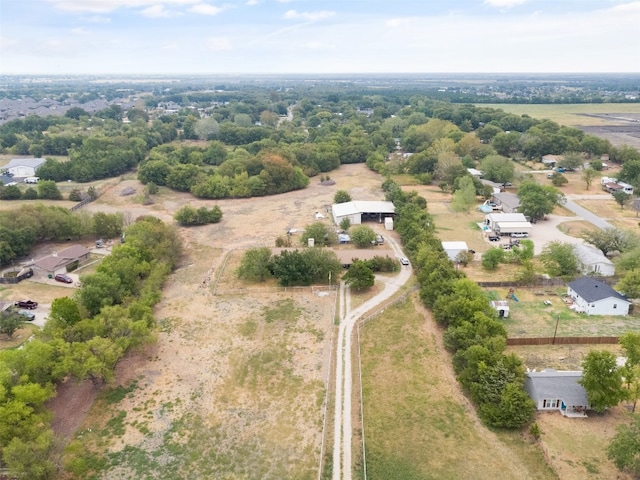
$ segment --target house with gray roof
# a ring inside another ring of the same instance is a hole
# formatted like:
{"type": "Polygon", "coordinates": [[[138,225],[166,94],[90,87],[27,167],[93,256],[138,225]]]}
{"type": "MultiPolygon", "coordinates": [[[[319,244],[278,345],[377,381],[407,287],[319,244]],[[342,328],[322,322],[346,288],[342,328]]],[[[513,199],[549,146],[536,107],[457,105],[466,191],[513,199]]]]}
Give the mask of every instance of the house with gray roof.
{"type": "Polygon", "coordinates": [[[612,261],[605,256],[602,251],[588,244],[574,244],[574,250],[582,265],[581,273],[588,275],[613,276],[615,273],[615,266],[612,261]]]}
{"type": "Polygon", "coordinates": [[[576,312],[585,313],[589,315],[628,315],[631,302],[623,295],[615,290],[607,284],[590,277],[582,277],[567,284],[567,293],[573,300],[573,308],[576,312]]]}
{"type": "Polygon", "coordinates": [[[583,386],[578,383],[582,376],[582,371],[559,371],[551,369],[538,372],[526,372],[524,387],[539,411],[551,411],[558,410],[566,417],[586,417],[586,410],[590,408],[586,391],[583,386]]]}
{"type": "Polygon", "coordinates": [[[493,192],[492,199],[497,205],[502,207],[502,212],[507,213],[517,213],[520,206],[520,200],[518,195],[512,193],[506,192],[499,192],[494,194],[493,192]]]}

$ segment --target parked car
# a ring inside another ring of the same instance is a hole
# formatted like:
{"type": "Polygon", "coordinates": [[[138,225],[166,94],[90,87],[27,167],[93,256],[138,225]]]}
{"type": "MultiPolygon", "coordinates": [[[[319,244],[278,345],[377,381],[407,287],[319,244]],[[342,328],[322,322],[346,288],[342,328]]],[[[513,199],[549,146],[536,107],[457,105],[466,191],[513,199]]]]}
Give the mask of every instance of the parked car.
{"type": "Polygon", "coordinates": [[[500,240],[500,236],[496,235],[489,235],[488,237],[489,241],[496,242],[500,240]]]}
{"type": "Polygon", "coordinates": [[[65,274],[56,274],[54,278],[56,281],[69,284],[73,283],[73,279],[69,276],[65,274]]]}
{"type": "Polygon", "coordinates": [[[402,257],[400,260],[400,263],[403,265],[407,266],[409,265],[409,261],[406,257],[402,257]]]}
{"type": "Polygon", "coordinates": [[[37,308],[38,304],[37,302],[29,300],[22,300],[14,302],[14,306],[19,308],[23,308],[31,310],[37,308]]]}
{"type": "Polygon", "coordinates": [[[528,233],[523,232],[520,232],[516,233],[512,233],[511,236],[513,238],[523,238],[528,237],[528,233]]]}
{"type": "Polygon", "coordinates": [[[21,310],[17,312],[17,313],[22,316],[28,321],[32,321],[35,320],[35,314],[26,310],[21,310]]]}

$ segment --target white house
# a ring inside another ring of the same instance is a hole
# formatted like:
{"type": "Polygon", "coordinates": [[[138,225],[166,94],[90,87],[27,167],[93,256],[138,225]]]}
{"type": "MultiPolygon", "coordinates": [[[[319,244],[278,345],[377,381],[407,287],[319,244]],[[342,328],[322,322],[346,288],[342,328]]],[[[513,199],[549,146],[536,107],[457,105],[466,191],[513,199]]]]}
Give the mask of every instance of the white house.
{"type": "Polygon", "coordinates": [[[442,245],[445,252],[451,261],[455,262],[458,254],[462,252],[466,252],[469,250],[466,242],[462,241],[442,241],[442,245]]]}
{"type": "Polygon", "coordinates": [[[13,159],[6,165],[2,168],[17,177],[30,177],[34,176],[38,168],[45,163],[45,159],[41,158],[16,158],[18,159],[13,159]]]}
{"type": "Polygon", "coordinates": [[[603,276],[613,276],[615,273],[615,266],[612,261],[605,256],[599,249],[587,244],[575,244],[574,249],[582,265],[582,273],[586,275],[593,274],[603,276]]]}
{"type": "Polygon", "coordinates": [[[558,410],[566,417],[586,417],[586,410],[590,408],[585,388],[577,382],[582,378],[582,371],[559,371],[551,369],[538,372],[526,372],[524,388],[536,405],[537,410],[544,411],[558,410]]]}
{"type": "Polygon", "coordinates": [[[474,168],[467,168],[467,170],[470,175],[479,179],[482,178],[483,174],[483,172],[474,168]]]}
{"type": "Polygon", "coordinates": [[[353,201],[344,203],[332,204],[332,214],[335,224],[339,225],[344,218],[348,218],[352,225],[360,224],[364,221],[369,220],[381,223],[388,217],[394,218],[395,214],[395,207],[392,202],[384,201],[353,201]]]}
{"type": "Polygon", "coordinates": [[[574,303],[574,310],[581,313],[586,313],[589,315],[628,315],[631,302],[623,295],[604,283],[589,277],[582,277],[567,284],[568,289],[567,293],[572,299],[574,303]]]}

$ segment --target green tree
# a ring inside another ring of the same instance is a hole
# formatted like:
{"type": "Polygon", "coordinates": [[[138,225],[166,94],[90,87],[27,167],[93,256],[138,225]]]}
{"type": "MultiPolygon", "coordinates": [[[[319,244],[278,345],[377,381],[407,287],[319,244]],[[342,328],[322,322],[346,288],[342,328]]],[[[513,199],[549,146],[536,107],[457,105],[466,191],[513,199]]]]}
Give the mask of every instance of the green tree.
{"type": "Polygon", "coordinates": [[[0,199],[5,200],[17,200],[22,198],[22,192],[18,186],[14,185],[6,186],[0,185],[0,199]]]}
{"type": "Polygon", "coordinates": [[[631,415],[631,423],[619,425],[616,429],[616,433],[607,447],[607,457],[612,460],[619,470],[627,472],[634,478],[640,478],[640,415],[631,415]]]}
{"type": "Polygon", "coordinates": [[[488,250],[482,254],[482,258],[481,262],[483,267],[487,270],[495,270],[499,264],[504,262],[505,258],[505,251],[501,248],[497,248],[493,247],[488,250]]]}
{"type": "Polygon", "coordinates": [[[55,451],[54,436],[53,431],[48,428],[38,433],[33,439],[24,439],[20,437],[14,437],[3,450],[3,458],[8,467],[11,474],[18,478],[27,478],[35,480],[46,480],[55,478],[57,467],[53,460],[55,451]]]}
{"type": "Polygon", "coordinates": [[[17,313],[11,312],[0,312],[0,333],[5,334],[11,339],[16,330],[18,330],[23,323],[24,319],[22,316],[17,313]]]}
{"type": "Polygon", "coordinates": [[[339,203],[345,203],[353,201],[350,195],[347,191],[343,190],[339,190],[335,193],[334,198],[334,203],[338,204],[339,203]]]}
{"type": "Polygon", "coordinates": [[[624,397],[625,393],[623,389],[621,370],[617,366],[615,353],[607,351],[592,351],[587,354],[582,364],[583,372],[582,378],[579,382],[585,389],[587,393],[587,397],[592,409],[598,413],[602,413],[610,407],[616,406],[624,397]]]}
{"type": "Polygon", "coordinates": [[[38,197],[41,199],[58,200],[62,200],[62,195],[54,181],[46,180],[38,182],[38,197]]]}
{"type": "Polygon", "coordinates": [[[124,218],[123,213],[115,213],[109,214],[102,212],[96,212],[93,216],[92,220],[93,220],[92,230],[95,235],[101,238],[114,238],[120,236],[123,230],[124,218]]]}
{"type": "Polygon", "coordinates": [[[343,281],[348,285],[355,290],[363,290],[372,287],[375,281],[375,277],[372,271],[368,266],[366,262],[359,260],[354,260],[347,272],[343,277],[343,281]]]}
{"type": "Polygon", "coordinates": [[[513,429],[521,427],[528,424],[533,418],[535,411],[535,404],[528,395],[518,383],[507,383],[502,390],[498,403],[490,402],[481,404],[479,410],[479,414],[488,425],[498,428],[509,428],[513,429]]]}
{"type": "Polygon", "coordinates": [[[586,189],[589,190],[594,179],[595,179],[600,175],[598,171],[592,166],[592,167],[588,168],[583,171],[582,178],[585,183],[586,189]]]}
{"type": "Polygon", "coordinates": [[[301,241],[303,245],[308,245],[308,238],[314,238],[314,246],[326,246],[334,244],[337,242],[337,236],[333,230],[329,225],[321,222],[316,222],[306,227],[301,237],[301,241]]]}
{"type": "Polygon", "coordinates": [[[65,328],[77,324],[82,319],[78,305],[76,301],[68,297],[61,297],[53,300],[51,307],[51,311],[49,317],[51,321],[60,326],[65,328]]]}
{"type": "Polygon", "coordinates": [[[452,202],[452,207],[455,212],[464,212],[468,213],[470,209],[476,202],[476,191],[473,180],[470,176],[465,176],[459,179],[458,186],[459,188],[454,192],[452,202]]]}
{"type": "Polygon", "coordinates": [[[615,251],[622,253],[635,249],[640,246],[640,237],[633,232],[612,227],[604,229],[596,229],[585,232],[582,237],[585,241],[599,249],[604,254],[615,251]]]}
{"type": "Polygon", "coordinates": [[[343,231],[347,231],[350,228],[351,224],[350,219],[347,217],[346,217],[342,219],[339,226],[343,231]]]}
{"type": "Polygon", "coordinates": [[[584,162],[583,155],[579,152],[568,152],[563,155],[563,159],[558,162],[558,166],[562,167],[569,170],[574,170],[579,168],[583,166],[584,162]]]}
{"type": "Polygon", "coordinates": [[[489,180],[499,183],[512,182],[515,175],[515,167],[514,162],[507,158],[500,155],[489,155],[480,162],[480,168],[483,173],[483,177],[489,180]]]}
{"type": "Polygon", "coordinates": [[[243,256],[241,263],[237,271],[237,276],[242,279],[250,281],[257,281],[262,282],[271,277],[270,265],[271,261],[271,250],[267,247],[263,247],[259,248],[254,248],[247,250],[243,256]]]}
{"type": "Polygon", "coordinates": [[[549,274],[556,277],[570,277],[574,276],[580,272],[581,265],[578,257],[572,244],[554,241],[547,244],[540,255],[540,259],[545,266],[549,274]]]}
{"type": "Polygon", "coordinates": [[[548,214],[552,212],[555,206],[564,203],[565,199],[563,194],[553,187],[539,185],[532,181],[527,181],[522,183],[518,191],[518,195],[520,198],[520,204],[519,211],[525,215],[530,217],[533,222],[543,218],[548,214]]]}
{"type": "Polygon", "coordinates": [[[567,184],[568,183],[568,179],[563,175],[557,172],[552,175],[551,180],[553,186],[556,187],[560,187],[567,184]]]}
{"type": "Polygon", "coordinates": [[[38,194],[36,189],[32,187],[28,187],[24,192],[22,196],[23,200],[33,200],[38,199],[38,194]]]}
{"type": "Polygon", "coordinates": [[[625,274],[616,286],[616,290],[624,293],[627,297],[632,298],[640,298],[640,270],[633,270],[635,271],[630,271],[625,274]]]}
{"type": "Polygon", "coordinates": [[[622,211],[624,207],[627,204],[631,197],[631,195],[623,191],[617,191],[612,194],[617,204],[620,205],[622,211]]]}
{"type": "Polygon", "coordinates": [[[352,242],[359,248],[371,247],[376,239],[376,234],[371,227],[364,225],[356,225],[351,229],[350,236],[352,242]]]}

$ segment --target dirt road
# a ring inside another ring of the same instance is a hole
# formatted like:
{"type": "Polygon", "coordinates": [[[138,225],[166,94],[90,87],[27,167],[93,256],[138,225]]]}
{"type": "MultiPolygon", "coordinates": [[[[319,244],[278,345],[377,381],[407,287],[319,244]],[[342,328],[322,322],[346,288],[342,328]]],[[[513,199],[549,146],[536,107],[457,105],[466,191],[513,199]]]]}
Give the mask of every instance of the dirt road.
{"type": "MultiPolygon", "coordinates": [[[[333,480],[350,480],[352,476],[352,393],[353,375],[351,359],[353,331],[357,321],[367,313],[395,294],[409,279],[412,272],[410,266],[403,266],[399,275],[392,277],[377,275],[375,281],[384,283],[384,290],[352,311],[350,307],[351,301],[348,287],[341,283],[340,292],[340,326],[338,336],[336,358],[335,383],[336,387],[335,396],[334,435],[333,464],[333,480]]],[[[398,257],[404,256],[396,241],[389,236],[387,240],[398,257]]]]}

